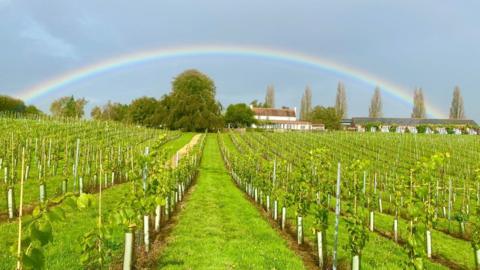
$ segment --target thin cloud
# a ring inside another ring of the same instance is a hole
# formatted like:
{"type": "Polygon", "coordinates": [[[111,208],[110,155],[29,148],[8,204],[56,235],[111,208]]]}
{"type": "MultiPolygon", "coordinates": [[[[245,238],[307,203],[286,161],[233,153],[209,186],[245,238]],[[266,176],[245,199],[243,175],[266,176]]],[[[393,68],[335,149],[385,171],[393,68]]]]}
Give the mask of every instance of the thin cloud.
{"type": "Polygon", "coordinates": [[[4,8],[10,5],[12,1],[10,0],[0,0],[0,9],[4,8]]]}
{"type": "Polygon", "coordinates": [[[28,40],[33,42],[35,50],[41,53],[55,57],[62,58],[74,59],[78,59],[78,56],[74,47],[74,46],[63,39],[57,37],[52,34],[40,24],[38,22],[31,20],[27,25],[20,33],[20,37],[28,40]]]}

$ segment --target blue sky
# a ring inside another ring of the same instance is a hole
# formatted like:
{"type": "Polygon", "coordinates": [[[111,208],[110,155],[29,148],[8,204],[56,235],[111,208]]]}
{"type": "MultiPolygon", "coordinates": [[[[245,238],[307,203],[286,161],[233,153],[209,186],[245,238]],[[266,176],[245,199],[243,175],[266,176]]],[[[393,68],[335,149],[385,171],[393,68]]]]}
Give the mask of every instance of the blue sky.
{"type": "MultiPolygon", "coordinates": [[[[0,0],[0,94],[15,95],[32,86],[70,71],[105,59],[149,49],[180,46],[215,45],[255,46],[293,51],[333,60],[411,89],[422,87],[428,101],[447,115],[454,86],[460,85],[464,97],[467,116],[480,121],[480,107],[476,102],[480,96],[476,88],[480,81],[476,73],[480,70],[480,18],[476,13],[480,8],[478,1],[393,1],[150,1],[24,1],[0,0]]],[[[314,104],[333,105],[336,86],[341,79],[346,85],[350,116],[364,116],[368,114],[369,101],[374,87],[343,75],[293,63],[250,57],[193,56],[150,62],[115,70],[68,85],[31,101],[46,111],[54,98],[71,94],[89,99],[89,108],[109,101],[128,102],[134,98],[145,95],[159,97],[169,91],[173,77],[185,69],[196,68],[206,73],[216,81],[218,99],[225,105],[264,99],[265,87],[272,83],[276,88],[277,105],[299,106],[301,96],[306,84],[312,88],[314,104]]],[[[385,116],[407,117],[411,111],[410,105],[383,93],[385,116]]]]}

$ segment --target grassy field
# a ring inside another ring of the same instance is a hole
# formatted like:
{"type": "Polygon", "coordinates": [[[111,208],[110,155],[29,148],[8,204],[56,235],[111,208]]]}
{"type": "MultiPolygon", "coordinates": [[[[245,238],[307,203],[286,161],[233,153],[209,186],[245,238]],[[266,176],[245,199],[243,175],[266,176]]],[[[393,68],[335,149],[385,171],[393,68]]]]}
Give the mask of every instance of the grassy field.
{"type": "MultiPolygon", "coordinates": [[[[91,207],[86,210],[68,214],[65,222],[54,224],[54,230],[55,234],[53,243],[46,248],[46,269],[82,269],[79,258],[80,252],[79,240],[82,235],[96,226],[98,216],[97,207],[91,207]]],[[[13,269],[15,264],[15,257],[8,251],[18,232],[18,222],[12,222],[6,223],[0,225],[0,230],[2,237],[0,244],[0,250],[5,251],[0,253],[0,269],[13,269]]],[[[102,201],[102,211],[107,214],[113,209],[118,206],[119,203],[129,191],[130,185],[127,183],[115,186],[103,192],[102,201]]],[[[169,156],[173,156],[177,151],[190,141],[194,134],[192,133],[183,133],[181,137],[167,143],[164,146],[169,156]]],[[[115,255],[123,252],[123,246],[113,246],[109,247],[115,255]]],[[[116,232],[113,236],[117,239],[121,239],[124,235],[120,232],[116,232]]],[[[95,203],[98,203],[98,197],[95,197],[95,203]]]]}
{"type": "Polygon", "coordinates": [[[208,135],[199,177],[190,197],[179,216],[179,221],[168,239],[167,247],[158,261],[158,269],[304,269],[301,259],[288,248],[286,243],[261,216],[257,209],[246,200],[241,192],[232,182],[223,164],[215,135],[208,135]]]}

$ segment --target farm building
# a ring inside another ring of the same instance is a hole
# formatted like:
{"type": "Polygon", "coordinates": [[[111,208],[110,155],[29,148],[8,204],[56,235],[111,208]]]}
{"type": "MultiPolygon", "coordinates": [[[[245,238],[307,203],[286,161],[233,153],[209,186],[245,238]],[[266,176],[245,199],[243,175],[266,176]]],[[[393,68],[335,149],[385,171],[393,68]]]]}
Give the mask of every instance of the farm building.
{"type": "Polygon", "coordinates": [[[404,118],[379,118],[357,117],[353,117],[355,118],[342,120],[342,124],[349,127],[349,129],[353,129],[362,132],[366,131],[377,132],[381,132],[385,133],[389,132],[404,133],[419,133],[420,129],[422,133],[431,134],[435,133],[442,134],[447,134],[449,133],[458,135],[463,134],[477,135],[478,125],[474,120],[452,119],[426,119],[404,118]]]}
{"type": "Polygon", "coordinates": [[[284,108],[280,109],[274,108],[256,108],[251,106],[255,119],[259,122],[258,126],[254,125],[253,127],[256,127],[268,129],[289,130],[323,130],[325,126],[317,124],[313,126],[311,122],[305,121],[298,121],[296,115],[296,108],[284,108]]]}

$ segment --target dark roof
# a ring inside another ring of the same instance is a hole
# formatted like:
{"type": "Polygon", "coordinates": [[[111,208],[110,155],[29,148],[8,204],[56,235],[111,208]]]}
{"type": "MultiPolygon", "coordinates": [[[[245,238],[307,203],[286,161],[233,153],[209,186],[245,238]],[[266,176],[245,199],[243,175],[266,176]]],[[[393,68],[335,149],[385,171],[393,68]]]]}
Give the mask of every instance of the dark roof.
{"type": "Polygon", "coordinates": [[[284,109],[266,108],[252,108],[253,111],[255,115],[260,116],[272,116],[291,117],[296,117],[295,110],[291,109],[284,109]]]}
{"type": "Polygon", "coordinates": [[[351,125],[353,123],[352,119],[343,119],[339,122],[343,125],[351,125]]]}
{"type": "Polygon", "coordinates": [[[352,123],[356,125],[359,124],[378,123],[386,125],[398,125],[407,126],[430,125],[456,125],[463,126],[468,125],[473,126],[477,126],[477,124],[474,120],[452,119],[427,119],[405,118],[379,118],[357,117],[352,118],[352,123]]]}

